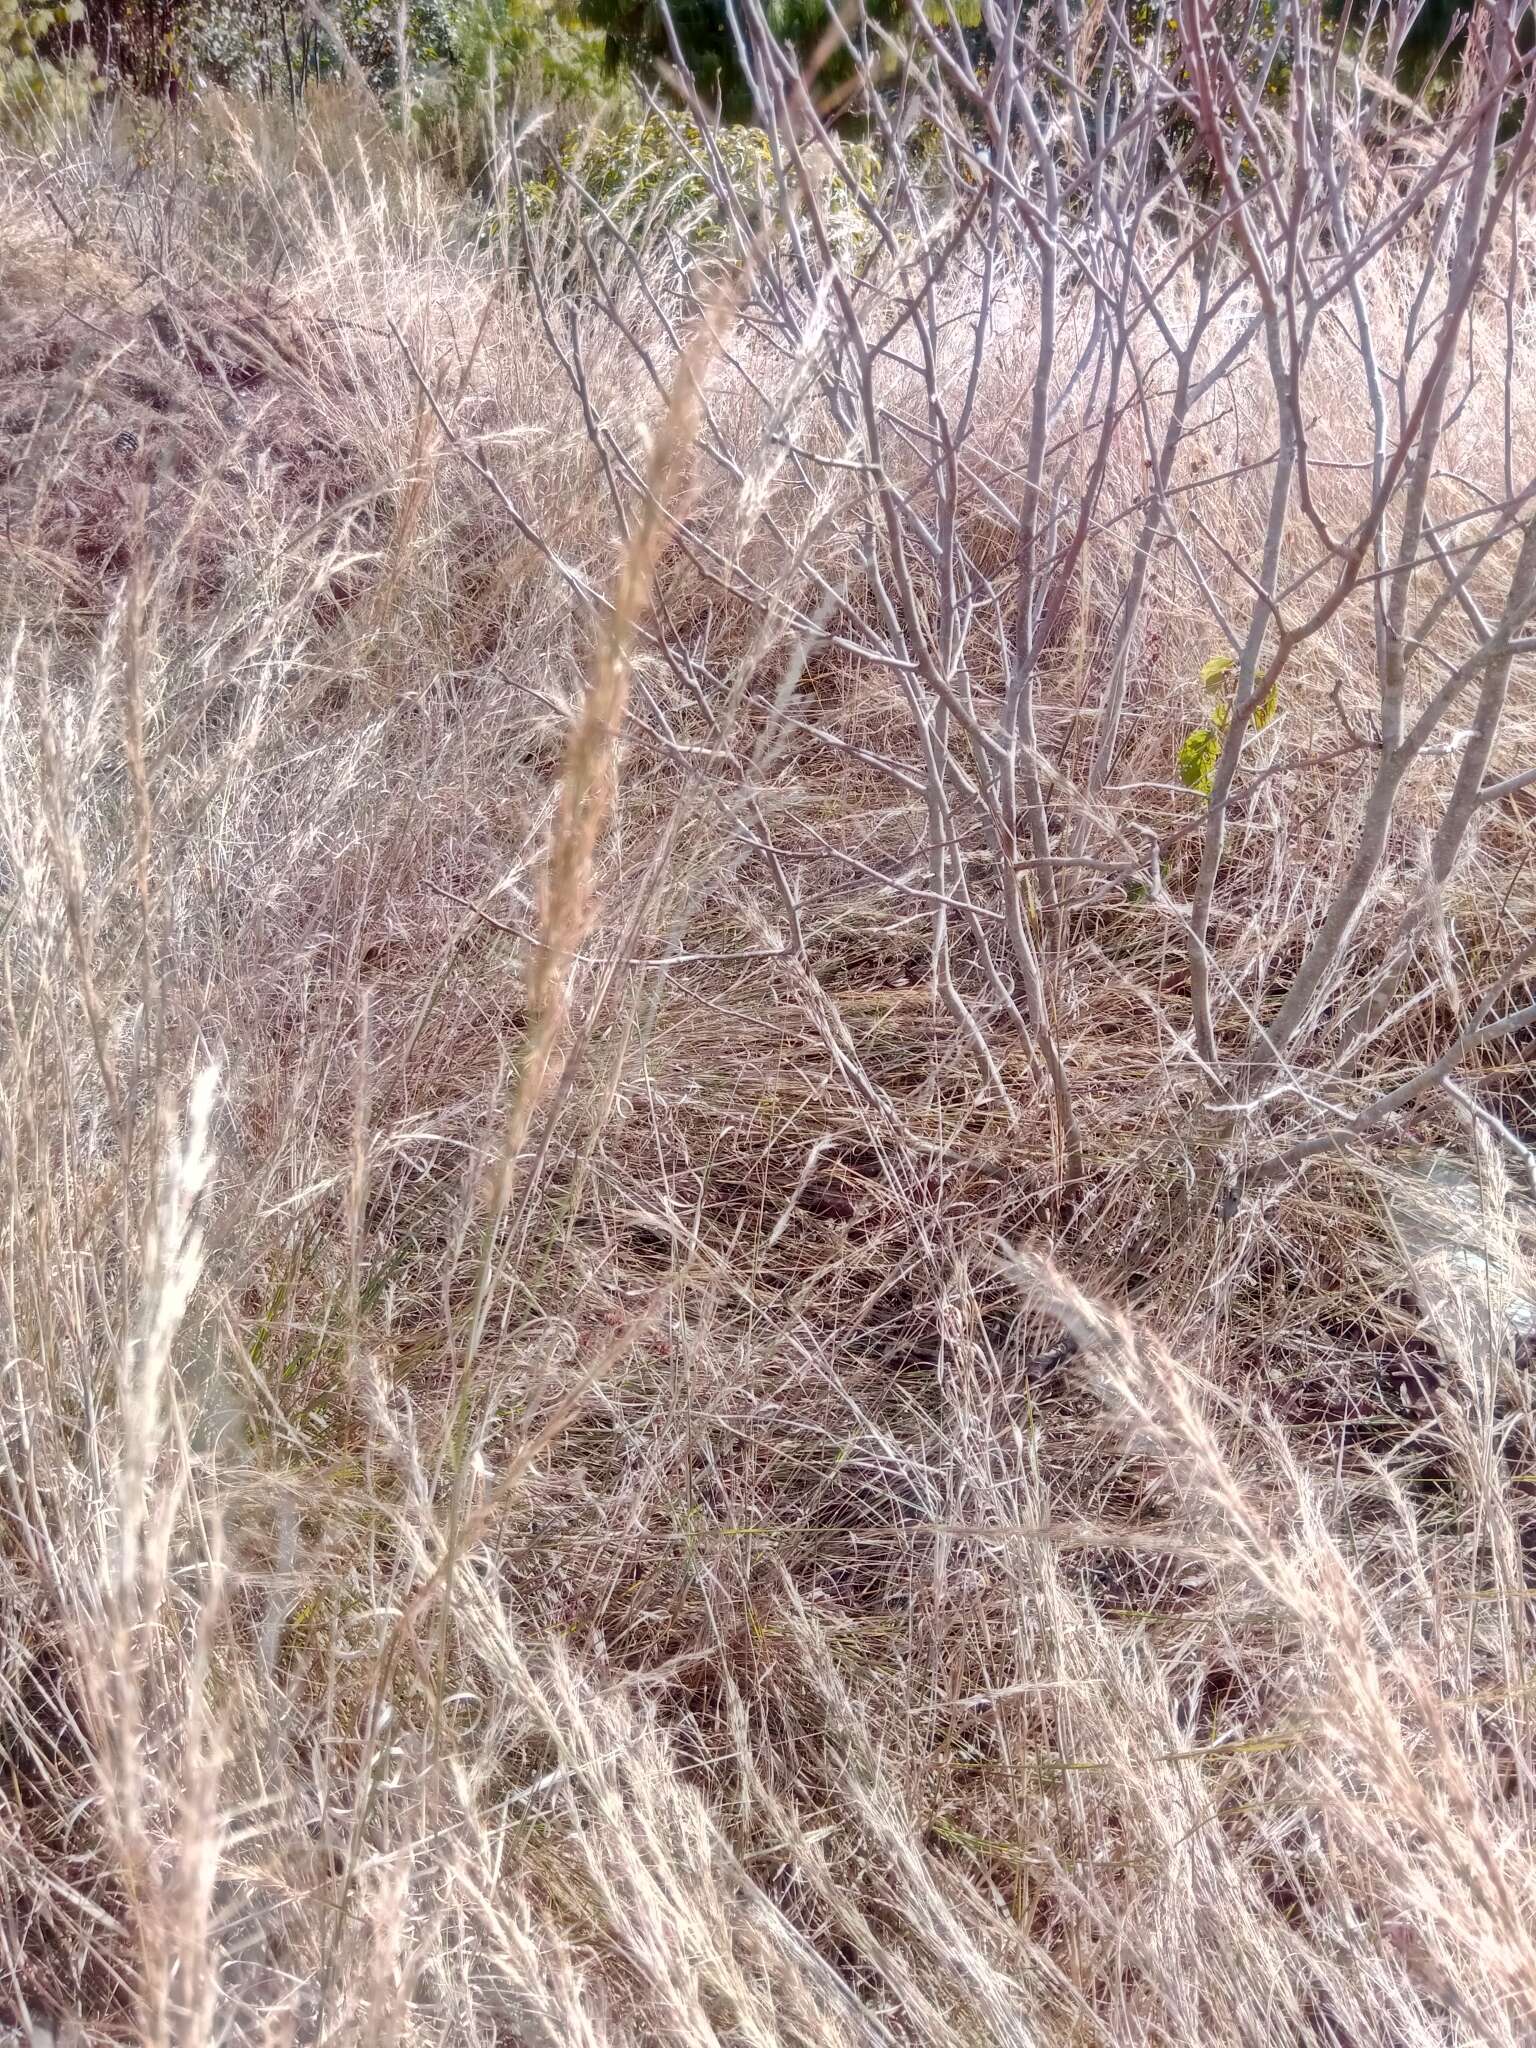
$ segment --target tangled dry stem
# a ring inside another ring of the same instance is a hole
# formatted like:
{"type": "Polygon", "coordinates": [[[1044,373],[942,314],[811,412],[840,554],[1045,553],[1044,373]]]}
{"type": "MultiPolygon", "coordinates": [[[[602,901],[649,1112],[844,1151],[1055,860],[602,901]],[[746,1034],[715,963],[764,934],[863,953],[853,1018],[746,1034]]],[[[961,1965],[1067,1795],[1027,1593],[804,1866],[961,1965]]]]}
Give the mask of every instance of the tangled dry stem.
{"type": "Polygon", "coordinates": [[[1152,62],[1115,6],[992,23],[1002,54],[985,77],[919,23],[904,127],[874,188],[761,40],[754,82],[776,172],[701,250],[570,189],[536,222],[505,135],[497,218],[321,91],[289,118],[205,100],[133,163],[108,124],[8,156],[5,465],[7,656],[0,741],[4,985],[0,1956],[13,2020],[90,2040],[636,2043],[1525,2042],[1536,2010],[1528,1559],[1534,1540],[1529,1274],[1533,461],[1525,68],[1508,8],[1485,8],[1457,100],[1434,123],[1365,73],[1343,75],[1312,11],[1279,9],[1299,90],[1276,97],[1191,4],[1182,66],[1152,62]],[[1180,784],[1180,744],[1214,720],[1210,790],[1180,784]]]}

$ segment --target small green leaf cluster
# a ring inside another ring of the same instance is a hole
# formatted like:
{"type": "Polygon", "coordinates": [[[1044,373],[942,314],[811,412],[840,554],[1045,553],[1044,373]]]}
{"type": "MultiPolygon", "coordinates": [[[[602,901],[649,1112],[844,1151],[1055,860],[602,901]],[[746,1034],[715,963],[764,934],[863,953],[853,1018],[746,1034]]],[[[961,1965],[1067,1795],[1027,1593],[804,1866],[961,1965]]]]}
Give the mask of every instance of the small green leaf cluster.
{"type": "MultiPolygon", "coordinates": [[[[1237,665],[1230,654],[1222,653],[1210,658],[1202,667],[1200,681],[1213,701],[1210,719],[1187,733],[1177,753],[1177,772],[1182,785],[1208,797],[1212,791],[1215,773],[1232,716],[1228,685],[1237,665]]],[[[1252,730],[1260,731],[1270,722],[1278,708],[1278,682],[1255,709],[1251,721],[1252,730]]]]}
{"type": "Polygon", "coordinates": [[[465,82],[475,90],[483,89],[488,77],[505,82],[516,75],[531,76],[543,87],[564,92],[595,92],[601,84],[603,73],[603,38],[559,0],[444,0],[452,35],[454,59],[465,82]]]}

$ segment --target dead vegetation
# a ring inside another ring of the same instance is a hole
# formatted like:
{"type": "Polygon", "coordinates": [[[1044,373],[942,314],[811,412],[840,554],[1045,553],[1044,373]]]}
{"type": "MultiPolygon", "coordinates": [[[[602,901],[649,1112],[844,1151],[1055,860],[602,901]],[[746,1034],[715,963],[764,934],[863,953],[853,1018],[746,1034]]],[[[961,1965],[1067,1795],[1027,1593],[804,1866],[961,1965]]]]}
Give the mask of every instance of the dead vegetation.
{"type": "MultiPolygon", "coordinates": [[[[1221,39],[1193,4],[1185,88],[1122,51],[1116,121],[1033,126],[1026,37],[987,79],[923,70],[937,150],[921,178],[894,152],[862,243],[818,239],[813,114],[764,53],[756,82],[785,183],[695,270],[667,236],[565,238],[580,196],[518,237],[477,236],[464,197],[321,94],[298,132],[271,110],[193,106],[136,162],[104,131],[6,157],[0,843],[5,1019],[0,1115],[1,2000],[15,2024],[91,2041],[924,2044],[1524,2042],[1536,2013],[1528,1556],[1536,1542],[1531,1395],[1531,677],[1528,62],[1495,6],[1441,128],[1359,86],[1285,123],[1215,75],[1221,39]],[[1244,146],[1229,189],[1169,172],[1185,116],[1244,146]],[[1209,788],[1180,780],[1181,747],[1212,721],[1209,788]]],[[[1320,78],[1329,49],[1306,8],[1286,16],[1320,78]]],[[[511,131],[500,215],[519,217],[511,131]]]]}

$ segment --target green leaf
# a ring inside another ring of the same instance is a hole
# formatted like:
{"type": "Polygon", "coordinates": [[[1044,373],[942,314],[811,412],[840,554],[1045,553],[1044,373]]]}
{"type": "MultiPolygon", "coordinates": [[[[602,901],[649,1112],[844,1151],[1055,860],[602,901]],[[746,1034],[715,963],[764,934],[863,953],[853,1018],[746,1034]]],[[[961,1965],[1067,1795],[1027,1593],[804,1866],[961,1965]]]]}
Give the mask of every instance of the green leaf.
{"type": "Polygon", "coordinates": [[[1181,745],[1178,756],[1178,771],[1180,783],[1209,797],[1212,790],[1215,770],[1220,757],[1221,743],[1218,733],[1210,726],[1202,726],[1190,732],[1181,745]]]}
{"type": "Polygon", "coordinates": [[[1255,711],[1253,719],[1254,730],[1262,730],[1272,719],[1278,708],[1278,681],[1276,681],[1255,711]]]}
{"type": "Polygon", "coordinates": [[[1236,665],[1234,657],[1230,653],[1224,652],[1213,656],[1204,663],[1200,672],[1201,683],[1213,697],[1221,694],[1220,687],[1227,677],[1231,675],[1236,665]]]}

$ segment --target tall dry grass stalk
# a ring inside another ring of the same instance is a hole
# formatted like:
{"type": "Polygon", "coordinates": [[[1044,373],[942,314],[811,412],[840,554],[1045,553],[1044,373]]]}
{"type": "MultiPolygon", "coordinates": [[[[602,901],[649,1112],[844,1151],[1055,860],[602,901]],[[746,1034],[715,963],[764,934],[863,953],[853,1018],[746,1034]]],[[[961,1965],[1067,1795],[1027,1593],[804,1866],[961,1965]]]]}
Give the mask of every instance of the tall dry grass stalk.
{"type": "Polygon", "coordinates": [[[1536,2024],[1530,1608],[1536,1501],[1532,1400],[1532,476],[1529,55],[1504,0],[1478,14],[1458,92],[1428,109],[1356,62],[1301,0],[1245,44],[1220,9],[1183,8],[1151,45],[1120,6],[989,11],[990,66],[922,16],[904,44],[852,14],[832,33],[892,80],[854,146],[741,9],[764,156],[743,190],[707,120],[673,137],[686,217],[612,179],[608,130],[546,165],[525,122],[466,198],[338,88],[286,110],[205,98],[125,155],[126,114],[0,154],[4,670],[0,692],[0,2011],[17,2040],[972,2048],[979,2044],[1520,2044],[1536,2024]]]}

